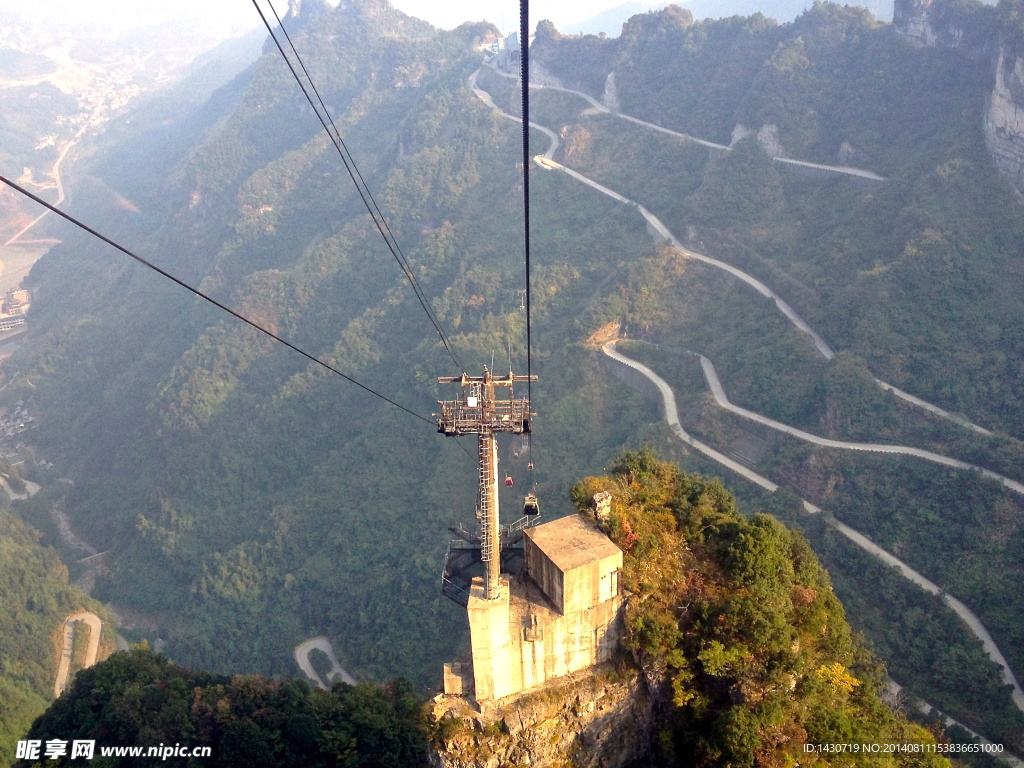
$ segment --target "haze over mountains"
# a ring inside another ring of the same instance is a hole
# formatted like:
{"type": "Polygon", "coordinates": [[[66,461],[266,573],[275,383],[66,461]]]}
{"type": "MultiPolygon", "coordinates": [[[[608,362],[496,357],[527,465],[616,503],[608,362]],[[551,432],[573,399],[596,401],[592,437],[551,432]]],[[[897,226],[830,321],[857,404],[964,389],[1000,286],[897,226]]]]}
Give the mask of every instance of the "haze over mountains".
{"type": "MultiPolygon", "coordinates": [[[[535,410],[534,475],[547,517],[573,511],[568,489],[646,442],[688,470],[721,475],[746,516],[765,510],[806,531],[854,628],[864,632],[900,683],[980,732],[1021,749],[1024,719],[981,643],[945,605],[855,549],[793,500],[804,497],[913,566],[973,608],[1015,670],[1024,670],[1021,497],[994,479],[916,459],[811,446],[722,412],[708,395],[697,352],[712,360],[733,403],[830,440],[908,445],[957,458],[1019,480],[1024,447],[1020,241],[1024,216],[1008,170],[1017,138],[996,119],[1013,104],[1018,43],[1015,4],[942,6],[929,9],[910,4],[899,32],[862,9],[819,3],[787,25],[759,16],[700,22],[679,6],[632,17],[619,38],[574,37],[542,23],[532,53],[551,87],[533,90],[532,119],[560,138],[552,160],[645,207],[688,248],[727,263],[771,287],[838,352],[831,358],[749,283],[654,240],[638,211],[565,173],[532,164],[535,410]],[[673,386],[684,428],[783,487],[772,495],[684,447],[662,422],[659,406],[608,373],[595,349],[594,334],[611,327],[640,343],[628,349],[673,386]],[[973,431],[885,392],[875,376],[985,428],[973,431]],[[860,176],[778,162],[777,157],[871,172],[860,176]]],[[[474,526],[475,462],[433,429],[312,365],[77,231],[50,221],[44,233],[63,241],[37,262],[25,283],[34,292],[28,330],[2,365],[0,404],[27,406],[39,424],[23,442],[48,461],[0,466],[12,482],[37,481],[42,491],[11,506],[81,577],[80,553],[62,536],[60,519],[107,560],[91,594],[123,616],[120,632],[130,641],[161,638],[174,661],[220,674],[296,675],[293,647],[312,636],[328,635],[347,670],[363,681],[405,676],[426,690],[466,642],[465,616],[440,596],[437,582],[452,523],[474,526]]],[[[164,88],[141,94],[83,139],[68,173],[68,211],[416,413],[430,415],[440,391],[435,377],[456,373],[280,57],[261,35],[211,51],[164,88]]],[[[478,42],[497,29],[480,21],[441,31],[378,0],[329,5],[308,0],[284,22],[466,369],[525,367],[519,128],[478,98],[467,82],[481,66],[478,42]]],[[[529,475],[520,442],[501,445],[501,468],[517,479],[501,503],[513,510],[529,475]]],[[[484,66],[475,82],[509,113],[516,111],[515,82],[484,66]]],[[[69,99],[37,117],[82,114],[86,97],[41,85],[38,98],[69,99]]],[[[24,143],[39,127],[7,123],[6,131],[39,155],[37,182],[55,157],[24,143]]],[[[24,51],[7,64],[31,79],[47,61],[24,51]]],[[[80,593],[47,603],[47,615],[85,602],[80,593]]],[[[40,583],[61,566],[39,556],[40,583]]],[[[543,154],[550,139],[535,130],[531,154],[543,154]]],[[[45,651],[25,689],[45,678],[45,651]]],[[[156,681],[166,669],[139,662],[156,681]]]]}
{"type": "MultiPolygon", "coordinates": [[[[677,4],[691,12],[695,20],[724,18],[735,15],[748,16],[759,13],[782,22],[790,22],[813,4],[804,0],[690,0],[677,4]]],[[[642,2],[638,0],[631,0],[583,19],[573,19],[562,24],[556,24],[564,33],[597,35],[603,33],[616,38],[621,32],[622,26],[634,15],[662,9],[670,3],[664,2],[642,2]]],[[[869,0],[858,4],[867,8],[878,20],[887,21],[892,20],[892,3],[869,0]]]]}

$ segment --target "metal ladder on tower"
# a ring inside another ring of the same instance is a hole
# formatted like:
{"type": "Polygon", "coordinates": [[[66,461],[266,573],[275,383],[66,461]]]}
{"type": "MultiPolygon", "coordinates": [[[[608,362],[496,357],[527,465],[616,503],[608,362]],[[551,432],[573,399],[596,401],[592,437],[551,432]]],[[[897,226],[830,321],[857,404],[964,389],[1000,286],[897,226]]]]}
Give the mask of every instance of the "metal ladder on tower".
{"type": "Polygon", "coordinates": [[[481,560],[488,563],[494,556],[492,548],[492,530],[493,522],[490,497],[486,490],[493,481],[491,474],[491,458],[490,453],[493,436],[482,436],[478,439],[480,478],[480,497],[479,501],[481,533],[481,560]]]}

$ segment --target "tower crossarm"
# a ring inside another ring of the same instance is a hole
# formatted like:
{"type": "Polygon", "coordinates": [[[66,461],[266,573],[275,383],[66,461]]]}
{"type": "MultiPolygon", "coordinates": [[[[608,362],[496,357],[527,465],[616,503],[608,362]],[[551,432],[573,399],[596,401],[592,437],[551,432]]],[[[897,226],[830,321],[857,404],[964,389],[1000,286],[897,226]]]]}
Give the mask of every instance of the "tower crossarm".
{"type": "Polygon", "coordinates": [[[514,383],[538,380],[536,376],[517,376],[511,370],[506,377],[494,377],[485,366],[483,377],[472,377],[464,373],[458,377],[440,377],[438,383],[457,383],[461,385],[461,395],[458,399],[439,401],[440,413],[436,413],[438,432],[450,436],[477,435],[479,458],[479,496],[478,509],[481,528],[480,542],[481,560],[485,563],[484,586],[484,600],[497,600],[500,595],[500,564],[501,538],[497,474],[498,462],[497,443],[494,436],[498,433],[531,434],[530,398],[515,398],[514,383]],[[495,389],[508,388],[507,397],[496,397],[495,389]]]}
{"type": "Polygon", "coordinates": [[[462,388],[462,395],[459,399],[439,401],[441,412],[433,414],[438,420],[438,432],[451,436],[460,436],[474,434],[492,434],[502,432],[528,435],[531,431],[530,418],[536,414],[531,413],[529,400],[525,398],[515,398],[513,385],[517,382],[537,381],[537,376],[516,375],[511,372],[506,376],[496,378],[485,367],[483,376],[476,377],[465,374],[458,377],[439,377],[438,383],[459,383],[462,388]],[[508,388],[508,397],[501,398],[494,396],[497,388],[508,388]]]}
{"type": "Polygon", "coordinates": [[[489,409],[478,405],[472,406],[467,403],[465,398],[460,400],[439,401],[441,412],[433,415],[438,419],[438,431],[450,436],[505,432],[517,434],[531,433],[530,418],[535,415],[529,411],[529,401],[525,399],[491,401],[489,409]]]}

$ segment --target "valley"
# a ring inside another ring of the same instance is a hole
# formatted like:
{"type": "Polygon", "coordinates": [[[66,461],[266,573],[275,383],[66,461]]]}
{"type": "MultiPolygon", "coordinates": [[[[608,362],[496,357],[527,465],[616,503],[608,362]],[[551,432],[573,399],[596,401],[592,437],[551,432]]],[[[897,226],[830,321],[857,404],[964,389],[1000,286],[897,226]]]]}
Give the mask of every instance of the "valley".
{"type": "MultiPolygon", "coordinates": [[[[536,418],[532,449],[500,440],[503,511],[522,506],[523,488],[537,491],[547,520],[572,513],[580,502],[568,491],[646,445],[689,473],[722,478],[747,522],[766,512],[802,532],[830,574],[838,610],[886,664],[908,707],[968,741],[973,734],[1024,754],[1023,603],[1020,595],[1024,437],[1016,388],[1020,343],[1019,196],[989,160],[980,110],[990,89],[988,58],[938,46],[916,46],[862,10],[819,4],[788,25],[756,17],[694,22],[679,8],[633,17],[620,39],[565,37],[544,21],[531,52],[547,73],[531,90],[531,162],[521,168],[516,82],[482,61],[475,47],[489,24],[440,31],[377,0],[330,6],[310,0],[285,20],[421,289],[455,355],[439,341],[275,49],[192,102],[182,90],[126,95],[151,64],[141,55],[123,80],[94,78],[91,118],[37,152],[41,168],[24,177],[74,215],[427,422],[457,356],[467,369],[533,366],[536,418]],[[522,254],[521,174],[528,173],[533,209],[532,346],[527,350],[522,254]]],[[[474,528],[475,457],[417,420],[239,324],[83,235],[21,211],[4,245],[4,280],[24,280],[34,293],[31,325],[5,360],[0,404],[24,401],[38,424],[30,442],[53,463],[12,468],[8,514],[41,532],[31,547],[65,596],[46,617],[96,616],[85,660],[113,650],[116,621],[104,604],[147,619],[125,634],[133,642],[160,637],[170,660],[203,672],[196,691],[242,674],[378,682],[404,675],[420,693],[436,690],[442,663],[469,647],[465,614],[443,598],[437,584],[451,527],[474,528]],[[82,574],[50,513],[58,507],[104,559],[88,573],[94,601],[66,584],[82,574]]],[[[160,682],[185,674],[136,650],[82,679],[132,673],[160,682]]],[[[70,82],[74,59],[53,59],[58,68],[11,79],[4,93],[70,82]]],[[[83,655],[65,628],[62,649],[24,685],[63,688],[58,657],[83,655]]],[[[875,680],[857,651],[828,649],[865,680],[875,680]]],[[[296,697],[298,692],[268,682],[266,696],[296,697]]],[[[49,692],[42,690],[24,710],[38,713],[49,692]]],[[[338,688],[307,695],[338,704],[338,688]]],[[[632,557],[658,549],[644,539],[632,557]]]]}

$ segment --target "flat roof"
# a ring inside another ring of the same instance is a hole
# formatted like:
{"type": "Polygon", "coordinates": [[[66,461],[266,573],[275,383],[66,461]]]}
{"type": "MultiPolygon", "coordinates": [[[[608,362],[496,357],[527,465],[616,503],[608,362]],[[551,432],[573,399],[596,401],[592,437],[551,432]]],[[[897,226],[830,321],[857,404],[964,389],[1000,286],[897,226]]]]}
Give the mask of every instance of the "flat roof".
{"type": "Polygon", "coordinates": [[[555,521],[524,530],[524,535],[528,538],[563,572],[619,554],[621,550],[602,532],[595,525],[578,514],[573,514],[555,521]]]}

